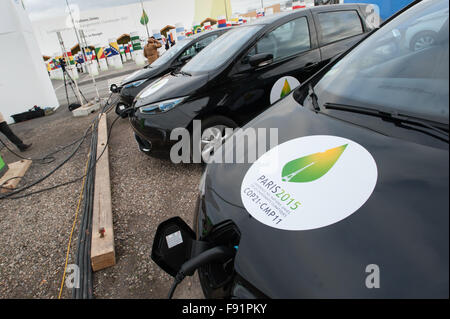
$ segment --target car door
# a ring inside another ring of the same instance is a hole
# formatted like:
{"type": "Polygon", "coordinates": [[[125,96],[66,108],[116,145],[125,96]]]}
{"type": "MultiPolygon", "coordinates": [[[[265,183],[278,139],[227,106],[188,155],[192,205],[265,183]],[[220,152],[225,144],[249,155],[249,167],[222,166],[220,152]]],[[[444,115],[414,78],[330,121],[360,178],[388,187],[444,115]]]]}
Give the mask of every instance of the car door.
{"type": "Polygon", "coordinates": [[[210,44],[215,40],[222,34],[220,33],[214,33],[195,42],[189,46],[184,50],[183,51],[175,61],[173,64],[174,66],[174,70],[179,70],[202,50],[210,44]]]}
{"type": "Polygon", "coordinates": [[[261,37],[235,65],[229,78],[232,88],[229,106],[234,118],[238,118],[238,122],[244,123],[263,111],[271,104],[285,96],[309,77],[316,71],[316,67],[320,61],[320,53],[318,49],[312,17],[309,11],[305,11],[304,13],[271,28],[261,37]],[[267,65],[256,67],[249,65],[249,60],[254,54],[269,53],[273,55],[273,61],[267,65]]]}
{"type": "Polygon", "coordinates": [[[330,61],[333,57],[337,56],[345,52],[364,37],[365,31],[365,27],[358,10],[329,10],[322,12],[314,12],[313,16],[316,23],[318,39],[323,62],[325,64],[330,61]]]}

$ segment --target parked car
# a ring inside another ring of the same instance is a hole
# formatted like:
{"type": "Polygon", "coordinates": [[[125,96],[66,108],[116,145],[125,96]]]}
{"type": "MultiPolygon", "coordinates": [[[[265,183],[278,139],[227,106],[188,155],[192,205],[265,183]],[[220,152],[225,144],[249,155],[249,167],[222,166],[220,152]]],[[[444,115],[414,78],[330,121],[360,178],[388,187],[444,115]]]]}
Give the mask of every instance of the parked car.
{"type": "Polygon", "coordinates": [[[125,78],[119,86],[114,86],[111,91],[120,93],[120,100],[117,105],[116,109],[116,113],[120,115],[122,111],[130,107],[133,101],[139,92],[149,84],[165,74],[179,70],[190,60],[197,54],[220,36],[231,28],[220,28],[222,29],[213,30],[197,34],[179,41],[154,62],[142,69],[133,73],[129,76],[125,78]]]}
{"type": "Polygon", "coordinates": [[[148,154],[158,151],[167,151],[174,142],[169,140],[170,132],[175,128],[191,128],[193,120],[202,120],[202,135],[209,136],[202,141],[203,151],[207,150],[216,142],[208,137],[215,131],[243,125],[266,109],[271,104],[282,98],[334,58],[348,49],[363,38],[372,29],[365,23],[366,5],[330,5],[297,10],[259,19],[250,24],[234,28],[214,42],[194,58],[177,73],[168,74],[141,91],[133,104],[134,112],[130,118],[140,150],[148,154]]]}
{"type": "MultiPolygon", "coordinates": [[[[278,128],[279,143],[252,163],[214,163],[207,166],[201,183],[194,232],[179,217],[162,223],[155,237],[152,257],[167,273],[176,274],[177,282],[197,268],[205,297],[231,298],[449,298],[449,24],[447,0],[427,0],[411,5],[352,49],[331,63],[282,100],[249,123],[243,129],[278,128]],[[439,29],[434,44],[419,51],[404,50],[393,54],[387,50],[377,50],[380,45],[404,43],[399,31],[430,12],[447,12],[446,20],[439,29]],[[189,245],[167,245],[164,240],[172,239],[178,231],[189,245]],[[175,250],[179,259],[170,258],[175,250]]],[[[245,131],[232,135],[236,142],[230,152],[242,146],[239,138],[245,131]]]]}

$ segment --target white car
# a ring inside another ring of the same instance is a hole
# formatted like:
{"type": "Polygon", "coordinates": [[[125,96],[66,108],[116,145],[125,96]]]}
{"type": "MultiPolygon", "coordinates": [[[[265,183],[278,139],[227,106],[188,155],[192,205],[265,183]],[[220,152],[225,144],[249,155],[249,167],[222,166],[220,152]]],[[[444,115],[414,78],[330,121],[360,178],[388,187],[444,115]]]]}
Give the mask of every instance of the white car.
{"type": "Polygon", "coordinates": [[[429,47],[435,43],[438,32],[442,27],[448,18],[449,10],[447,9],[440,11],[431,13],[422,17],[418,19],[410,26],[408,28],[405,34],[406,43],[411,51],[416,51],[424,49],[429,47]]]}

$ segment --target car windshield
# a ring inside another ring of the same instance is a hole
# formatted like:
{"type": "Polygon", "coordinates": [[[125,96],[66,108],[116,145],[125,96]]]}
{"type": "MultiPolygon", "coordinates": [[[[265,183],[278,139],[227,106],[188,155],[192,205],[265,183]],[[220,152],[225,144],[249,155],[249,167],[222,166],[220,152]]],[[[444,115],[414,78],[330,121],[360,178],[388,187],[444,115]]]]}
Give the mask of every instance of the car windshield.
{"type": "Polygon", "coordinates": [[[448,0],[433,0],[420,2],[395,19],[385,25],[378,31],[364,41],[328,71],[317,84],[314,88],[319,104],[333,103],[360,107],[381,108],[390,112],[412,116],[443,123],[448,125],[449,113],[449,6],[448,0]]]}
{"type": "Polygon", "coordinates": [[[221,66],[249,41],[249,39],[257,33],[262,27],[261,25],[255,25],[251,26],[245,26],[234,29],[226,33],[212,43],[198,54],[188,63],[180,70],[187,73],[204,73],[215,69],[221,66]]]}
{"type": "Polygon", "coordinates": [[[161,66],[169,62],[169,60],[179,53],[185,46],[193,40],[192,38],[187,38],[180,40],[172,47],[168,50],[160,57],[156,60],[149,66],[153,67],[156,67],[161,66]]]}

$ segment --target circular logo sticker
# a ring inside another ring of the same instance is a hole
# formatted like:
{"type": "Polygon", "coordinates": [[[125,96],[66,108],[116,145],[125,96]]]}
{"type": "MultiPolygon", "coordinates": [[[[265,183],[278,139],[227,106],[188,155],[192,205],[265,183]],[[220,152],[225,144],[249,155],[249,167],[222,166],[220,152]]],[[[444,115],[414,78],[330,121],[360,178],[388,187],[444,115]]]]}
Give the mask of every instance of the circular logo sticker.
{"type": "Polygon", "coordinates": [[[339,222],[354,213],[369,199],[376,185],[378,174],[375,161],[369,152],[362,146],[348,139],[334,136],[310,136],[294,139],[279,145],[261,156],[250,168],[244,178],[241,188],[241,198],[245,207],[250,214],[259,221],[271,227],[286,230],[307,230],[321,228],[339,222]]]}
{"type": "Polygon", "coordinates": [[[164,78],[151,85],[150,86],[150,87],[144,90],[139,96],[139,98],[144,98],[154,93],[164,86],[169,80],[168,78],[164,78]]]}
{"type": "Polygon", "coordinates": [[[291,91],[300,85],[300,82],[295,78],[290,76],[286,76],[281,78],[274,84],[274,85],[271,91],[270,98],[270,103],[272,104],[289,94],[291,91]]]}

